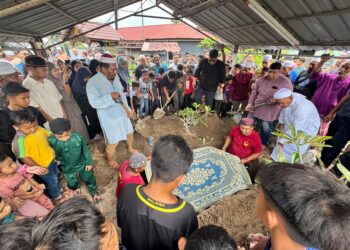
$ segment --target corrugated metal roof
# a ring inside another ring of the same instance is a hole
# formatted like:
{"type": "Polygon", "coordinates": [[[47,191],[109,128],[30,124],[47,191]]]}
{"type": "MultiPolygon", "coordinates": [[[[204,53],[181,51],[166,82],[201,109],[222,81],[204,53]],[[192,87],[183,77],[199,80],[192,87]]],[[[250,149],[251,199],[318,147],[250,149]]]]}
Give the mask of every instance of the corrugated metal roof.
{"type": "MultiPolygon", "coordinates": [[[[257,2],[266,10],[300,42],[301,48],[312,46],[336,46],[350,49],[350,0],[258,0],[257,2]]],[[[289,46],[290,44],[255,12],[246,4],[252,0],[211,0],[207,1],[203,0],[179,0],[175,1],[169,0],[163,0],[162,3],[173,10],[178,14],[189,19],[199,25],[205,30],[212,32],[230,43],[248,46],[264,46],[268,45],[273,46],[289,46]]]]}
{"type": "MultiPolygon", "coordinates": [[[[299,44],[301,48],[310,46],[319,47],[335,46],[350,49],[350,0],[225,0],[161,0],[160,2],[173,10],[177,14],[187,18],[195,23],[204,30],[215,34],[229,43],[249,47],[290,46],[290,43],[299,44]],[[251,7],[258,5],[258,10],[251,7]],[[266,12],[269,17],[266,19],[266,12]]],[[[0,18],[0,41],[10,40],[14,37],[22,42],[30,37],[42,37],[106,13],[113,11],[113,0],[52,0],[47,4],[41,4],[5,17],[0,18]]],[[[22,0],[2,0],[0,6],[0,10],[26,1],[22,0]]],[[[119,0],[119,8],[137,2],[136,0],[119,0]]],[[[38,2],[42,0],[30,0],[38,2]]]]}
{"type": "MultiPolygon", "coordinates": [[[[0,18],[0,41],[20,41],[22,42],[29,41],[31,37],[43,37],[54,33],[66,28],[113,11],[113,0],[77,0],[73,1],[69,0],[52,0],[47,4],[41,4],[25,10],[6,16],[0,18]]],[[[0,2],[0,11],[20,3],[27,2],[22,0],[5,0],[0,2]]],[[[135,3],[138,0],[119,0],[119,8],[135,3]]]]}

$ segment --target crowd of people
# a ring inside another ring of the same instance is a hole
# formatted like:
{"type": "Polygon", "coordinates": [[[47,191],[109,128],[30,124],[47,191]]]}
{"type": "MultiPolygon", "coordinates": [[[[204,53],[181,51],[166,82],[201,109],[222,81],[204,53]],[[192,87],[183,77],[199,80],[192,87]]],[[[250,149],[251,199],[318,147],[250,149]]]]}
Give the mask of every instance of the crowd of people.
{"type": "MultiPolygon", "coordinates": [[[[192,150],[184,139],[178,136],[170,135],[159,138],[153,148],[152,155],[147,157],[133,147],[133,131],[132,119],[148,117],[159,107],[170,104],[167,113],[171,114],[185,108],[191,108],[194,102],[211,107],[223,119],[233,113],[241,112],[244,118],[234,127],[223,143],[223,150],[239,157],[250,173],[251,163],[260,157],[271,141],[271,133],[278,124],[285,135],[293,135],[292,127],[311,136],[319,134],[333,136],[326,143],[333,147],[323,149],[321,159],[327,167],[333,162],[350,139],[350,134],[346,126],[350,116],[350,62],[340,58],[336,68],[325,69],[324,65],[331,57],[323,54],[320,59],[312,59],[305,68],[305,58],[274,58],[270,55],[264,55],[262,65],[255,64],[253,55],[247,55],[241,64],[233,64],[231,55],[226,57],[222,48],[221,55],[214,49],[196,57],[187,52],[184,57],[176,53],[171,64],[162,63],[159,55],[140,55],[136,64],[135,58],[121,54],[114,56],[108,53],[80,53],[74,48],[70,57],[61,48],[52,54],[52,61],[22,51],[9,57],[3,53],[0,62],[0,210],[0,230],[0,244],[12,249],[117,249],[118,237],[114,226],[91,204],[84,199],[70,197],[81,196],[80,182],[84,181],[95,205],[101,201],[93,170],[93,161],[88,145],[91,141],[104,138],[106,159],[109,165],[118,170],[117,205],[117,222],[121,230],[121,244],[127,249],[224,249],[237,249],[236,243],[223,228],[212,225],[199,229],[196,214],[191,204],[172,194],[184,178],[194,160],[192,150]],[[131,158],[120,166],[116,159],[116,149],[120,141],[125,141],[131,158]],[[152,177],[148,183],[144,173],[147,160],[151,161],[152,177]],[[62,177],[67,184],[66,188],[61,187],[62,177]],[[11,232],[17,232],[10,238],[4,237],[11,232]]],[[[257,214],[271,232],[271,238],[259,237],[252,249],[327,249],[346,249],[350,224],[347,210],[350,204],[349,189],[337,181],[336,177],[325,170],[294,164],[278,163],[279,155],[283,155],[290,163],[295,152],[306,154],[310,145],[305,145],[300,148],[293,144],[284,144],[284,137],[278,137],[271,154],[272,163],[261,168],[257,175],[260,185],[257,201],[257,214]]],[[[341,163],[350,170],[350,151],[340,157],[341,163]]],[[[335,175],[342,175],[335,169],[335,175]]]]}

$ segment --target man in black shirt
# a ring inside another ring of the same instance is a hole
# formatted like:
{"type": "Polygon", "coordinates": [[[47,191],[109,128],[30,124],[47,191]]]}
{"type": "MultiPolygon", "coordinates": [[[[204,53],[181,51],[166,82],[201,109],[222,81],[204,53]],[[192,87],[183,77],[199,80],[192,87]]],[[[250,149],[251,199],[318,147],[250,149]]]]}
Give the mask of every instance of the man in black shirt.
{"type": "MultiPolygon", "coordinates": [[[[175,92],[177,91],[177,79],[180,78],[179,74],[178,74],[174,71],[169,71],[164,74],[163,74],[161,82],[162,102],[163,105],[170,100],[170,96],[175,92]]],[[[173,98],[172,99],[175,111],[178,111],[179,109],[179,102],[178,95],[175,94],[173,98]]]]}
{"type": "Polygon", "coordinates": [[[191,149],[183,138],[175,135],[167,135],[159,139],[154,146],[151,163],[152,177],[149,183],[145,186],[139,186],[132,184],[125,186],[118,201],[117,208],[117,215],[118,225],[122,230],[122,244],[128,249],[136,250],[161,249],[178,249],[178,240],[182,237],[188,238],[198,227],[198,222],[193,206],[171,193],[179,186],[193,161],[193,153],[191,149]]]}
{"type": "Polygon", "coordinates": [[[195,73],[195,77],[199,80],[199,85],[195,91],[195,101],[200,104],[202,96],[205,96],[205,104],[211,107],[219,84],[225,84],[226,79],[225,78],[226,72],[225,63],[218,59],[218,52],[215,48],[209,52],[209,58],[202,60],[196,69],[195,73]]]}

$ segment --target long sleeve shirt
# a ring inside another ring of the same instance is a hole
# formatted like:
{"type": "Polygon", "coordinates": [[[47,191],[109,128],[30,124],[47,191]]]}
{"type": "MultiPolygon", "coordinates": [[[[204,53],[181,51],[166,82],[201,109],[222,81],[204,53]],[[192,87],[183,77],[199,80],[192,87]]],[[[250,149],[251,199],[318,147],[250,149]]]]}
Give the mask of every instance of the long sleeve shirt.
{"type": "Polygon", "coordinates": [[[311,78],[316,80],[317,87],[315,92],[311,100],[315,105],[321,117],[327,115],[350,90],[350,76],[342,80],[338,75],[321,72],[314,72],[311,74],[311,78]]]}
{"type": "MultiPolygon", "coordinates": [[[[291,83],[290,79],[280,74],[274,79],[269,79],[266,77],[262,77],[257,79],[255,85],[252,90],[249,100],[249,104],[255,106],[266,102],[273,98],[273,96],[279,89],[284,88],[288,89],[293,90],[293,87],[291,83]]],[[[278,119],[281,109],[277,104],[268,104],[255,108],[253,112],[253,116],[264,121],[274,121],[278,119]]]]}
{"type": "Polygon", "coordinates": [[[65,174],[66,173],[72,173],[79,172],[83,168],[90,165],[93,165],[93,161],[90,152],[86,143],[81,135],[75,132],[72,132],[70,138],[66,141],[62,141],[58,140],[55,136],[51,136],[48,140],[51,146],[54,150],[56,155],[56,159],[61,162],[61,166],[65,174]]]}

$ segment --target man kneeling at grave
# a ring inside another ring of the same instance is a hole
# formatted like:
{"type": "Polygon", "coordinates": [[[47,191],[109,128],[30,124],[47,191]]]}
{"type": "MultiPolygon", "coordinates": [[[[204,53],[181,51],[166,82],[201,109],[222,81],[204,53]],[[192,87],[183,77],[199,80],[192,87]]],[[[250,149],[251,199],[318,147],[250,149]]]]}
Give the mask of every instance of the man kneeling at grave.
{"type": "Polygon", "coordinates": [[[154,147],[152,154],[151,166],[152,174],[150,182],[145,186],[133,184],[126,185],[123,189],[117,207],[117,218],[118,224],[122,231],[122,244],[128,249],[138,250],[165,249],[178,249],[178,240],[182,237],[188,238],[198,227],[198,221],[193,206],[171,193],[181,184],[193,161],[193,152],[189,146],[183,138],[175,135],[169,135],[159,138],[154,147]]]}
{"type": "MultiPolygon", "coordinates": [[[[254,171],[250,167],[250,163],[258,158],[262,153],[263,148],[262,147],[262,142],[260,137],[258,133],[254,129],[254,119],[246,117],[248,118],[242,118],[239,125],[234,127],[233,128],[230,133],[227,137],[224,144],[222,148],[223,152],[228,150],[229,153],[238,157],[241,159],[241,163],[247,167],[249,172],[254,171]]],[[[252,178],[253,173],[250,173],[252,178]]]]}

